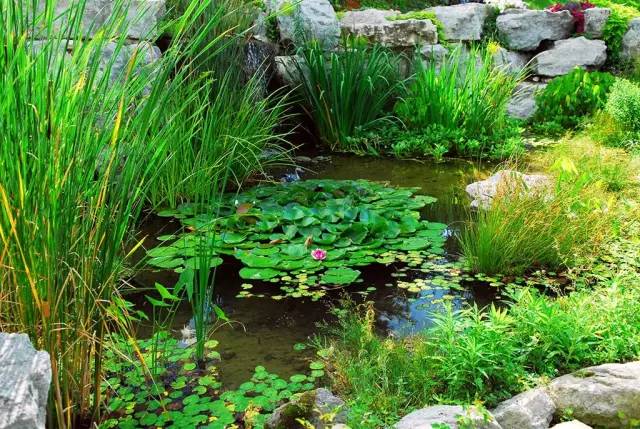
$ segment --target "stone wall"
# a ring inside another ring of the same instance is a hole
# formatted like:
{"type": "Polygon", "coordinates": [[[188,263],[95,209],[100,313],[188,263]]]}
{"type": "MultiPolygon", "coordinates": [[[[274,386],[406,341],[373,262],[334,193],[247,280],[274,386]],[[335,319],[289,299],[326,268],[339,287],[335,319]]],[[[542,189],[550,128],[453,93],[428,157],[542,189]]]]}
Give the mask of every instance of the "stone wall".
{"type": "MultiPolygon", "coordinates": [[[[597,70],[603,66],[607,58],[607,47],[602,38],[603,30],[612,11],[605,8],[594,8],[585,10],[585,33],[575,34],[575,24],[569,11],[554,12],[521,8],[510,8],[501,12],[495,22],[499,38],[504,44],[494,54],[494,63],[516,74],[527,68],[529,80],[519,86],[508,109],[512,116],[524,119],[532,116],[535,111],[535,94],[546,86],[546,82],[554,77],[566,74],[577,67],[589,70],[597,70]]],[[[476,3],[433,7],[425,11],[434,15],[443,27],[445,40],[439,40],[437,25],[429,18],[420,19],[420,14],[402,16],[399,11],[370,9],[346,12],[339,18],[331,8],[329,0],[301,0],[299,9],[284,18],[277,17],[280,38],[272,41],[276,46],[283,47],[282,40],[291,41],[292,20],[297,16],[298,29],[302,32],[324,41],[327,49],[335,48],[336,27],[345,35],[360,37],[396,50],[414,50],[416,46],[420,46],[425,61],[443,61],[447,54],[452,48],[465,49],[470,43],[481,41],[487,20],[494,14],[491,5],[476,3]]],[[[630,24],[629,29],[623,40],[623,57],[629,60],[640,56],[640,19],[635,19],[630,24]]],[[[280,49],[280,56],[276,60],[277,68],[284,82],[291,83],[292,72],[285,65],[294,63],[290,58],[281,56],[292,51],[280,49]]],[[[271,8],[272,12],[278,12],[278,8],[271,8]]]]}

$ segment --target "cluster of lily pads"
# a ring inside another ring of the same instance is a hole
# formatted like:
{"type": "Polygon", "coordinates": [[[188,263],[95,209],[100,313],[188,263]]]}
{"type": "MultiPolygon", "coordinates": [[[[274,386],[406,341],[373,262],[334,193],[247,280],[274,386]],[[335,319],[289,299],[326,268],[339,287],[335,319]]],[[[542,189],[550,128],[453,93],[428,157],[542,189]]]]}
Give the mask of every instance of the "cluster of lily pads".
{"type": "Polygon", "coordinates": [[[222,264],[222,255],[233,256],[244,264],[239,273],[246,282],[239,296],[252,296],[252,281],[279,283],[280,291],[271,295],[275,300],[287,297],[310,297],[317,300],[333,287],[340,287],[359,281],[362,272],[357,268],[375,263],[388,264],[411,261],[417,263],[431,255],[443,254],[445,224],[423,220],[420,210],[436,201],[432,197],[416,194],[418,188],[397,188],[369,181],[308,180],[292,183],[257,187],[237,195],[228,196],[220,206],[208,210],[188,204],[159,212],[159,216],[176,217],[188,229],[180,235],[159,236],[164,245],[148,250],[149,264],[157,268],[172,269],[181,274],[197,268],[203,250],[208,256],[208,264],[212,267],[222,264]]]}
{"type": "Polygon", "coordinates": [[[104,364],[107,375],[102,387],[102,393],[107,399],[107,411],[100,428],[161,428],[188,429],[197,428],[220,429],[234,427],[263,428],[266,419],[278,404],[289,399],[295,394],[315,388],[317,379],[324,377],[324,363],[317,361],[311,362],[309,374],[296,374],[285,380],[269,372],[262,366],[256,367],[252,378],[234,390],[225,389],[220,381],[217,364],[220,358],[216,349],[217,341],[209,340],[205,345],[207,352],[207,361],[198,365],[194,360],[192,347],[182,348],[178,341],[165,332],[159,332],[150,339],[137,341],[135,346],[120,337],[113,337],[104,364]]]}

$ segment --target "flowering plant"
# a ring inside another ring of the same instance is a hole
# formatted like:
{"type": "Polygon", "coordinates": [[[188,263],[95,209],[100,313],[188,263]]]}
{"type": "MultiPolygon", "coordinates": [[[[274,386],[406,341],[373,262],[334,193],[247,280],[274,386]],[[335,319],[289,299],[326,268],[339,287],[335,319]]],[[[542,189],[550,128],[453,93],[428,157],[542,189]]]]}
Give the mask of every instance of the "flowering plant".
{"type": "Polygon", "coordinates": [[[321,261],[325,259],[327,255],[327,252],[324,250],[318,248],[311,251],[311,255],[314,260],[316,260],[321,261]]]}
{"type": "Polygon", "coordinates": [[[595,8],[595,5],[587,1],[582,2],[569,2],[565,4],[558,3],[547,8],[552,12],[560,12],[566,10],[570,12],[574,20],[575,28],[576,33],[583,33],[585,29],[585,20],[584,11],[591,8],[595,8]]]}

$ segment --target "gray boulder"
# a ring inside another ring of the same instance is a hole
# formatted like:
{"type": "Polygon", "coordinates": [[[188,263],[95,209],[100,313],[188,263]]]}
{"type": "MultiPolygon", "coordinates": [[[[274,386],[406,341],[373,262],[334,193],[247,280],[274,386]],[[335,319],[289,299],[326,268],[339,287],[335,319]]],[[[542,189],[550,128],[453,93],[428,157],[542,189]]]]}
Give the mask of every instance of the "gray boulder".
{"type": "Polygon", "coordinates": [[[531,69],[533,74],[552,77],[567,74],[577,67],[585,69],[597,69],[605,63],[607,56],[606,52],[607,48],[604,42],[600,40],[591,40],[581,36],[569,39],[557,41],[552,48],[537,55],[531,60],[531,69]]]}
{"type": "Polygon", "coordinates": [[[35,350],[26,334],[12,334],[0,333],[0,429],[45,429],[47,399],[52,376],[50,358],[48,352],[35,350]]]}
{"type": "Polygon", "coordinates": [[[483,26],[492,8],[488,5],[479,3],[466,3],[452,6],[438,6],[428,9],[434,12],[438,20],[442,22],[446,39],[452,41],[465,41],[480,40],[482,36],[483,26]]]}
{"type": "Polygon", "coordinates": [[[628,31],[624,36],[622,42],[622,57],[626,59],[634,59],[640,57],[640,18],[635,18],[630,21],[628,31]]]}
{"type": "Polygon", "coordinates": [[[502,429],[493,416],[487,411],[481,412],[473,406],[466,409],[461,406],[439,405],[424,408],[413,412],[405,416],[395,425],[395,429],[432,429],[434,424],[443,424],[448,425],[450,429],[468,428],[469,424],[476,429],[502,429]],[[460,422],[465,422],[464,426],[460,422]]]}
{"type": "Polygon", "coordinates": [[[573,420],[571,421],[563,422],[559,424],[553,426],[551,429],[592,429],[591,427],[577,420],[573,420]]]}
{"type": "Polygon", "coordinates": [[[465,189],[467,193],[473,200],[471,203],[471,208],[486,208],[490,207],[493,200],[497,195],[514,195],[523,192],[529,195],[534,195],[542,193],[547,193],[552,181],[548,176],[541,174],[525,174],[512,170],[500,170],[485,180],[480,181],[469,184],[465,189]]]}
{"type": "Polygon", "coordinates": [[[316,429],[328,429],[346,423],[347,419],[347,409],[343,400],[335,396],[325,388],[320,388],[312,391],[305,392],[295,397],[289,402],[277,408],[265,423],[265,429],[287,429],[298,426],[295,419],[304,419],[316,429]],[[323,417],[327,415],[334,415],[330,422],[323,417]]]}
{"type": "Polygon", "coordinates": [[[492,56],[493,62],[495,66],[500,68],[509,73],[516,75],[524,71],[531,59],[531,55],[525,52],[520,52],[510,51],[500,46],[492,56]]]}
{"type": "Polygon", "coordinates": [[[549,394],[556,405],[556,416],[561,416],[564,412],[571,411],[573,417],[589,425],[607,428],[618,428],[630,426],[632,421],[640,419],[640,361],[623,364],[607,364],[591,367],[554,379],[549,386],[549,394]]]}
{"type": "MultiPolygon", "coordinates": [[[[90,37],[116,17],[126,16],[127,38],[140,40],[155,38],[157,35],[155,31],[158,24],[166,12],[165,0],[126,0],[122,5],[123,10],[116,10],[114,0],[86,0],[81,21],[81,36],[90,37]]],[[[75,0],[57,0],[54,13],[56,17],[54,24],[50,32],[43,25],[36,29],[36,36],[41,38],[59,36],[62,31],[66,33],[62,35],[67,37],[66,30],[68,29],[70,18],[74,17],[79,11],[80,3],[75,0]]],[[[38,0],[36,7],[37,13],[43,13],[46,0],[38,0]]],[[[28,5],[30,10],[31,0],[23,0],[23,4],[28,5]]]]}
{"type": "Polygon", "coordinates": [[[356,37],[363,37],[374,43],[379,43],[384,46],[404,48],[419,45],[432,45],[438,43],[437,29],[435,25],[428,19],[388,20],[400,12],[389,10],[368,9],[364,10],[346,12],[340,22],[343,34],[356,37]]]}
{"type": "Polygon", "coordinates": [[[584,11],[585,25],[585,34],[590,38],[600,38],[603,36],[604,28],[606,24],[611,13],[611,9],[605,8],[596,7],[594,8],[590,8],[584,11]]]}
{"type": "Polygon", "coordinates": [[[152,78],[155,70],[154,64],[161,58],[161,52],[158,47],[148,42],[141,42],[118,47],[117,43],[107,43],[101,53],[101,57],[99,65],[99,69],[101,73],[109,73],[110,82],[116,83],[125,78],[130,61],[135,57],[135,64],[133,73],[139,75],[144,73],[148,78],[152,78]]]}
{"type": "Polygon", "coordinates": [[[498,423],[504,428],[531,429],[547,429],[553,418],[555,411],[555,405],[544,389],[540,388],[536,388],[522,393],[510,399],[499,404],[492,412],[498,423]]]}
{"type": "Polygon", "coordinates": [[[449,54],[449,49],[439,43],[434,45],[427,45],[421,48],[421,55],[423,60],[425,64],[430,64],[434,63],[436,70],[439,70],[440,66],[445,62],[449,54]]]}
{"type": "Polygon", "coordinates": [[[496,23],[498,31],[507,43],[509,49],[525,51],[532,51],[537,49],[542,41],[546,40],[550,40],[554,41],[568,38],[572,34],[574,27],[573,19],[569,11],[556,12],[552,12],[545,10],[535,10],[509,9],[498,17],[496,23]]]}
{"type": "Polygon", "coordinates": [[[305,40],[318,40],[326,50],[332,50],[338,46],[340,35],[340,26],[335,12],[329,0],[268,0],[267,7],[269,13],[277,14],[277,22],[280,35],[280,41],[287,45],[301,46],[305,40]]]}
{"type": "Polygon", "coordinates": [[[517,86],[515,91],[507,106],[507,114],[513,118],[525,120],[531,118],[535,113],[537,108],[536,101],[536,95],[543,90],[547,85],[546,83],[522,82],[517,86]]]}
{"type": "Polygon", "coordinates": [[[274,59],[275,73],[275,77],[278,83],[282,85],[294,87],[301,83],[301,78],[300,69],[305,70],[306,63],[303,57],[299,55],[294,55],[292,56],[276,56],[274,59]]]}

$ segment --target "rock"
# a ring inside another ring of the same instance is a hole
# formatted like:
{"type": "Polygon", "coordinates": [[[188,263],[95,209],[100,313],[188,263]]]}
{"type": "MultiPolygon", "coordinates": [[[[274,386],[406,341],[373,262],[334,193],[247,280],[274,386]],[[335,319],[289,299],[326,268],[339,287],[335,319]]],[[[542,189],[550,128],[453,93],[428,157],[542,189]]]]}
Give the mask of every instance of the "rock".
{"type": "Polygon", "coordinates": [[[427,64],[435,63],[436,70],[439,70],[441,65],[445,62],[449,54],[449,50],[444,46],[440,44],[436,44],[434,45],[427,45],[421,48],[421,53],[424,63],[427,64]]]}
{"type": "Polygon", "coordinates": [[[555,405],[544,389],[540,388],[536,388],[522,393],[514,397],[499,404],[492,412],[498,423],[504,428],[531,429],[547,429],[553,418],[555,411],[555,405]]]}
{"type": "Polygon", "coordinates": [[[495,66],[499,67],[509,73],[517,75],[525,69],[531,59],[531,55],[526,53],[511,51],[501,47],[499,47],[496,52],[491,55],[495,66]]]}
{"type": "MultiPolygon", "coordinates": [[[[140,40],[145,39],[153,39],[157,35],[155,31],[158,24],[166,12],[165,0],[126,0],[121,7],[126,9],[126,14],[119,10],[114,9],[116,3],[112,0],[87,0],[84,7],[81,23],[81,35],[85,37],[91,37],[101,28],[112,21],[116,17],[126,16],[127,38],[140,40]]],[[[78,11],[79,2],[75,0],[58,0],[55,5],[55,14],[56,18],[51,32],[42,26],[36,30],[36,37],[43,38],[62,35],[60,33],[64,31],[63,37],[68,37],[67,33],[69,24],[69,18],[74,16],[78,11]]],[[[37,13],[43,13],[46,0],[39,0],[36,7],[37,13]]],[[[31,5],[31,0],[23,0],[27,5],[31,5]]]]}
{"type": "Polygon", "coordinates": [[[157,35],[157,27],[166,12],[165,4],[165,0],[126,0],[125,7],[127,7],[127,18],[128,22],[127,33],[128,38],[140,40],[153,40],[157,35]]]}
{"type": "Polygon", "coordinates": [[[499,194],[514,194],[523,191],[530,195],[543,192],[547,190],[552,183],[548,176],[541,174],[525,174],[511,170],[500,170],[485,180],[469,184],[466,188],[466,193],[474,200],[470,203],[472,208],[486,208],[490,207],[494,197],[499,194]]]}
{"type": "Polygon", "coordinates": [[[147,73],[150,80],[154,72],[154,64],[161,58],[161,53],[158,47],[148,42],[142,42],[118,47],[118,43],[106,43],[103,49],[99,66],[99,71],[104,72],[109,71],[111,82],[115,83],[125,78],[129,63],[135,53],[135,63],[134,73],[138,74],[147,73]]]}
{"type": "Polygon", "coordinates": [[[492,8],[487,5],[479,3],[467,3],[450,6],[438,6],[427,9],[434,12],[438,20],[442,22],[446,39],[450,41],[464,41],[481,40],[483,28],[486,19],[489,15],[492,8]]]}
{"type": "Polygon", "coordinates": [[[577,67],[585,69],[597,69],[605,63],[607,56],[606,52],[607,48],[604,42],[600,40],[591,40],[582,36],[569,39],[557,41],[552,48],[537,55],[531,60],[531,69],[533,74],[552,77],[567,74],[577,67]]]}
{"type": "Polygon", "coordinates": [[[306,420],[316,429],[328,429],[346,423],[347,417],[347,410],[343,400],[335,396],[325,388],[320,388],[315,390],[306,392],[296,396],[289,402],[277,408],[267,420],[265,424],[265,429],[285,429],[297,427],[296,418],[302,418],[306,420]],[[335,414],[332,420],[328,422],[323,417],[330,414],[335,414]]]}
{"type": "Polygon", "coordinates": [[[591,367],[554,379],[549,386],[549,393],[556,405],[556,416],[560,416],[565,412],[571,410],[573,417],[589,425],[607,428],[618,428],[630,426],[632,421],[640,419],[640,361],[623,364],[607,364],[591,367]]]}
{"type": "Polygon", "coordinates": [[[591,38],[602,38],[605,26],[611,13],[611,9],[606,8],[595,7],[584,10],[585,26],[585,35],[591,38]]]}
{"type": "Polygon", "coordinates": [[[474,407],[465,408],[461,406],[441,405],[437,405],[424,408],[413,412],[405,416],[395,425],[395,429],[432,429],[434,424],[444,424],[449,426],[449,429],[456,429],[469,426],[460,426],[459,422],[461,418],[469,422],[476,429],[501,429],[501,426],[496,422],[494,417],[488,411],[480,412],[474,407]]]}
{"type": "Polygon", "coordinates": [[[571,36],[574,28],[574,24],[572,16],[569,11],[556,12],[552,12],[545,10],[535,10],[509,9],[504,13],[498,16],[496,23],[500,35],[507,43],[507,47],[512,50],[531,51],[536,50],[542,41],[547,40],[558,40],[565,39],[571,36]]]}
{"type": "Polygon", "coordinates": [[[274,59],[275,73],[275,77],[279,84],[294,87],[301,83],[301,76],[299,67],[304,68],[306,63],[303,57],[298,55],[291,56],[276,56],[274,59]]]}
{"type": "Polygon", "coordinates": [[[571,420],[573,421],[564,422],[553,426],[551,429],[592,429],[591,427],[577,420],[571,420]]]}
{"type": "Polygon", "coordinates": [[[355,37],[363,37],[374,43],[378,43],[387,47],[412,47],[418,45],[435,45],[438,41],[437,28],[429,19],[387,20],[400,12],[389,10],[366,9],[368,10],[347,11],[340,22],[343,34],[355,37]]]}
{"type": "Polygon", "coordinates": [[[548,85],[545,83],[521,82],[517,87],[512,97],[507,106],[507,113],[513,118],[525,120],[531,118],[535,113],[537,108],[536,103],[536,95],[548,85]]]}
{"type": "Polygon", "coordinates": [[[329,0],[268,0],[267,5],[268,13],[277,14],[276,18],[280,35],[280,41],[284,44],[298,47],[308,40],[318,40],[325,50],[332,50],[338,46],[340,35],[340,25],[335,12],[329,0]]]}
{"type": "Polygon", "coordinates": [[[634,59],[640,57],[640,18],[633,18],[629,23],[629,27],[627,32],[624,36],[622,42],[622,57],[626,59],[634,59]]]}
{"type": "Polygon", "coordinates": [[[48,353],[44,351],[36,351],[26,334],[12,334],[0,333],[0,429],[44,429],[45,425],[48,394],[52,376],[50,358],[48,353]]]}

